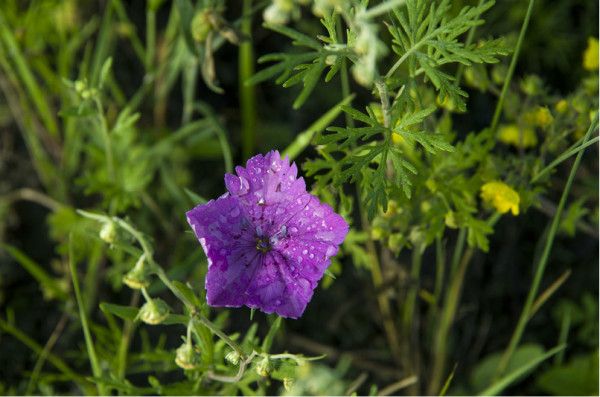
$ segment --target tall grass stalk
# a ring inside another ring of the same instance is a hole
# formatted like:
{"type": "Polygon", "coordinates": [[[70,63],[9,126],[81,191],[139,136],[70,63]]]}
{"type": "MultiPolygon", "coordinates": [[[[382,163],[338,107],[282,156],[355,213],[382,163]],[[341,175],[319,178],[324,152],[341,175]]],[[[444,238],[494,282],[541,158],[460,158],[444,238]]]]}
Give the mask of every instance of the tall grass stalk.
{"type": "Polygon", "coordinates": [[[500,97],[496,105],[490,129],[493,136],[495,136],[497,129],[505,98],[508,91],[508,88],[512,79],[523,41],[529,24],[535,0],[529,0],[528,8],[520,31],[518,39],[509,67],[501,92],[500,97]]]}
{"type": "Polygon", "coordinates": [[[242,149],[244,160],[254,155],[256,135],[256,109],[255,86],[244,83],[254,74],[254,55],[253,44],[251,36],[252,28],[252,0],[244,0],[242,9],[241,30],[246,39],[240,44],[239,49],[238,71],[239,75],[239,88],[241,115],[242,149]]]}
{"type": "MultiPolygon", "coordinates": [[[[72,281],[77,303],[79,310],[80,319],[84,335],[87,350],[93,374],[95,378],[102,378],[102,371],[98,359],[91,334],[84,302],[79,286],[79,282],[75,263],[72,234],[69,238],[69,265],[71,273],[72,281]]],[[[98,393],[101,395],[107,395],[107,391],[103,382],[97,383],[98,393]]]]}
{"type": "MultiPolygon", "coordinates": [[[[578,152],[573,164],[551,224],[545,243],[543,251],[536,268],[535,274],[533,279],[524,305],[516,327],[511,337],[509,344],[503,354],[495,373],[496,378],[502,376],[521,339],[526,326],[530,318],[530,314],[539,289],[559,225],[561,221],[561,217],[577,171],[583,156],[584,150],[578,152]]],[[[596,115],[593,121],[588,129],[584,138],[583,145],[588,141],[598,125],[598,115],[596,115]]]]}

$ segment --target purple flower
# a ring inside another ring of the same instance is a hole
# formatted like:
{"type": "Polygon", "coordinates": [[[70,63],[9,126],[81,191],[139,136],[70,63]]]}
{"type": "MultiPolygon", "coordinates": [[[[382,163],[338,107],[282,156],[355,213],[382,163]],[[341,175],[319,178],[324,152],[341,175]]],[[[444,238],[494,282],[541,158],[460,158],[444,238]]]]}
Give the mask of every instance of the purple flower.
{"type": "Polygon", "coordinates": [[[225,174],[225,182],[228,192],[217,199],[196,207],[187,213],[187,218],[208,257],[208,270],[206,278],[207,301],[210,306],[239,307],[243,305],[285,317],[297,318],[301,316],[312,296],[313,291],[348,232],[348,224],[329,205],[321,203],[316,196],[307,193],[303,178],[297,178],[297,166],[286,158],[282,159],[276,150],[264,155],[258,155],[247,161],[246,168],[236,167],[237,175],[225,174]]]}

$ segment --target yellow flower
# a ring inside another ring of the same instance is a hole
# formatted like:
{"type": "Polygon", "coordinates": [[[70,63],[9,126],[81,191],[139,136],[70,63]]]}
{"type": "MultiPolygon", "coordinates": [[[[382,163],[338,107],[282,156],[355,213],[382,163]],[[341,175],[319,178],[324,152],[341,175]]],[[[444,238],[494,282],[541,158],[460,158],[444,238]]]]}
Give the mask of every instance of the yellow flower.
{"type": "Polygon", "coordinates": [[[506,213],[510,210],[514,216],[519,215],[519,208],[520,198],[518,193],[509,186],[502,182],[498,181],[493,181],[484,184],[481,188],[481,197],[485,203],[489,204],[502,214],[506,213]]]}
{"type": "Polygon", "coordinates": [[[588,45],[583,55],[583,65],[584,69],[592,71],[599,69],[599,43],[596,38],[590,37],[588,40],[588,45]]]}
{"type": "Polygon", "coordinates": [[[529,128],[525,128],[521,130],[515,125],[505,125],[500,127],[498,135],[498,139],[502,142],[506,144],[524,148],[533,147],[537,145],[537,137],[534,131],[529,128]]]}
{"type": "Polygon", "coordinates": [[[555,108],[558,113],[565,113],[568,109],[569,106],[567,101],[563,99],[561,99],[555,104],[555,108]]]}
{"type": "Polygon", "coordinates": [[[537,108],[534,113],[534,120],[535,124],[539,127],[544,128],[550,125],[553,121],[553,117],[551,113],[547,107],[537,107],[537,108]]]}

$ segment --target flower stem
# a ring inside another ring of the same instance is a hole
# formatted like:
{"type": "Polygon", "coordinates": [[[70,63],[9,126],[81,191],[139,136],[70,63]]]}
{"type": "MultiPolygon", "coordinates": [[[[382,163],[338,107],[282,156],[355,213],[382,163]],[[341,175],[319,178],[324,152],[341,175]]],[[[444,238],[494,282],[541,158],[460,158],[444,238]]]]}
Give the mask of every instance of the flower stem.
{"type": "Polygon", "coordinates": [[[507,91],[513,76],[517,61],[529,22],[532,12],[535,0],[529,0],[529,4],[520,32],[519,36],[504,83],[499,100],[498,100],[493,117],[490,129],[492,136],[495,136],[507,91]]]}
{"type": "MultiPolygon", "coordinates": [[[[80,319],[83,331],[91,367],[92,367],[92,371],[95,378],[102,378],[102,370],[99,363],[91,334],[84,303],[81,294],[75,263],[72,234],[69,237],[69,264],[74,290],[79,311],[80,319]]],[[[103,383],[98,383],[97,387],[99,395],[106,395],[107,391],[103,383]]]]}
{"type": "Polygon", "coordinates": [[[243,350],[240,345],[239,345],[224,333],[213,323],[204,316],[198,313],[192,318],[208,328],[212,332],[220,338],[235,351],[239,355],[242,360],[245,360],[247,356],[243,350]]]}

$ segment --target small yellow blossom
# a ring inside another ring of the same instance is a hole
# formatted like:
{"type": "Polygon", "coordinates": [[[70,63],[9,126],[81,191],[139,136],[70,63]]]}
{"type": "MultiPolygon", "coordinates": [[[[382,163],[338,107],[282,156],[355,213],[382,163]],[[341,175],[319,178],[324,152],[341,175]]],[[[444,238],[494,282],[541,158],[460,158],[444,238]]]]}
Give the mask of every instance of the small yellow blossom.
{"type": "Polygon", "coordinates": [[[588,40],[588,45],[583,55],[583,65],[584,69],[592,71],[599,69],[599,43],[596,38],[590,37],[588,40]]]}
{"type": "Polygon", "coordinates": [[[554,120],[552,115],[550,111],[547,107],[538,107],[535,111],[534,116],[535,114],[535,124],[539,127],[544,128],[549,126],[553,121],[554,120]]]}
{"type": "Polygon", "coordinates": [[[561,99],[555,104],[555,108],[558,113],[565,113],[568,109],[569,106],[567,101],[563,99],[561,99]]]}
{"type": "Polygon", "coordinates": [[[500,127],[498,135],[498,139],[505,144],[512,145],[516,147],[526,148],[533,147],[537,145],[537,137],[535,133],[532,129],[528,128],[524,128],[521,130],[515,125],[505,125],[500,127]]]}
{"type": "Polygon", "coordinates": [[[481,197],[483,201],[495,208],[499,212],[503,214],[508,212],[510,210],[514,216],[519,215],[519,208],[520,198],[518,193],[509,186],[502,182],[498,181],[493,181],[484,184],[481,188],[481,197]]]}

